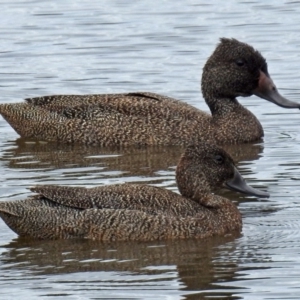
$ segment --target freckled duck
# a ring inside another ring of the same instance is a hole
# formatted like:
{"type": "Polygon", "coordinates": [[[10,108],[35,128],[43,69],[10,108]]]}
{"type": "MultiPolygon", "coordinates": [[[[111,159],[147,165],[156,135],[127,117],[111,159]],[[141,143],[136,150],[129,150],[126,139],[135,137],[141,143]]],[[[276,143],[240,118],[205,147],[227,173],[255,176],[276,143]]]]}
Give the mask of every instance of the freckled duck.
{"type": "Polygon", "coordinates": [[[235,204],[223,197],[213,194],[212,191],[224,185],[231,189],[260,197],[269,197],[268,193],[260,191],[248,186],[235,167],[232,158],[223,150],[213,144],[199,143],[195,146],[188,146],[179,161],[176,171],[176,179],[181,195],[166,189],[140,184],[124,184],[104,186],[92,188],[43,185],[32,187],[31,191],[38,193],[24,200],[0,202],[0,216],[11,229],[21,236],[26,236],[39,239],[59,239],[82,238],[106,241],[117,240],[137,240],[141,241],[182,238],[203,238],[215,235],[222,235],[232,232],[239,232],[242,227],[242,221],[240,213],[235,204]]]}
{"type": "Polygon", "coordinates": [[[264,135],[262,126],[254,115],[237,101],[236,97],[240,96],[247,97],[253,94],[286,108],[300,108],[300,104],[287,100],[280,95],[268,73],[266,61],[258,51],[246,44],[233,39],[222,38],[215,50],[204,66],[201,85],[203,96],[211,111],[211,115],[201,111],[183,102],[164,96],[152,93],[141,92],[118,94],[86,95],[56,95],[26,99],[25,103],[4,104],[0,105],[0,113],[19,135],[23,137],[49,141],[56,141],[66,143],[80,143],[104,146],[148,145],[186,145],[196,142],[201,139],[214,141],[220,144],[233,144],[251,142],[260,140],[264,135]]]}

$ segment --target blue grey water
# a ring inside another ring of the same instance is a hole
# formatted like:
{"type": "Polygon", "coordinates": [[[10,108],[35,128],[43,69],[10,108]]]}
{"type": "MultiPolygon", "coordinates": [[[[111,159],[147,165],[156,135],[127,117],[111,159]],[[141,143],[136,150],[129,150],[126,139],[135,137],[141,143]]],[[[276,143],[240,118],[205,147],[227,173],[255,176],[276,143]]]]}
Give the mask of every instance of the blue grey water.
{"type": "MultiPolygon", "coordinates": [[[[190,0],[184,1],[60,0],[2,0],[0,4],[0,71],[1,103],[18,102],[27,97],[55,94],[79,94],[136,91],[151,91],[178,98],[201,109],[208,110],[201,95],[199,82],[203,65],[221,37],[233,37],[253,45],[267,58],[271,76],[282,94],[291,100],[300,102],[300,1],[238,1],[190,0]]],[[[43,241],[21,240],[0,220],[0,293],[2,299],[130,299],[300,299],[300,144],[299,111],[284,109],[254,96],[240,99],[260,120],[265,130],[264,143],[239,147],[234,153],[240,170],[251,185],[270,191],[271,197],[264,201],[222,190],[222,194],[236,202],[243,215],[244,225],[242,234],[237,237],[230,236],[200,241],[195,240],[142,243],[100,243],[88,241],[43,241]]],[[[174,176],[176,162],[182,150],[175,147],[146,149],[111,150],[77,146],[66,146],[21,139],[4,120],[0,117],[0,201],[22,199],[30,193],[26,187],[42,183],[90,186],[126,182],[144,182],[177,191],[174,176]]]]}

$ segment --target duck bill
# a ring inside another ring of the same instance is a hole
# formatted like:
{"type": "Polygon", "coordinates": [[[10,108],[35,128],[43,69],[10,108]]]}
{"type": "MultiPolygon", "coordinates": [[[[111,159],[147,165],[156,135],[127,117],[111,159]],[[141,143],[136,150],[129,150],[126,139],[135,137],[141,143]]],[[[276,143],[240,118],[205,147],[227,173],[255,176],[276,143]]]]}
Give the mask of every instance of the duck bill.
{"type": "Polygon", "coordinates": [[[266,192],[258,190],[247,185],[246,181],[245,180],[241,175],[235,167],[234,169],[234,177],[230,180],[225,183],[226,187],[233,190],[249,195],[252,195],[258,197],[262,197],[266,198],[270,196],[270,194],[266,192]]]}
{"type": "Polygon", "coordinates": [[[260,72],[258,87],[253,91],[253,94],[259,97],[274,103],[278,105],[279,106],[286,108],[300,108],[300,104],[289,100],[280,95],[275,85],[269,75],[261,71],[260,72]]]}

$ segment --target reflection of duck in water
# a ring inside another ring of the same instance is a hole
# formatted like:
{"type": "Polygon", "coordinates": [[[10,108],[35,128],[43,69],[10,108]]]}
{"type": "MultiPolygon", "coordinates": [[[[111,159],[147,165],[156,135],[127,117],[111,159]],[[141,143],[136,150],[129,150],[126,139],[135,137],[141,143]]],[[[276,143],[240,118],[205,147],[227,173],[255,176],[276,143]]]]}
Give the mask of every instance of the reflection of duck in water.
{"type": "MultiPolygon", "coordinates": [[[[60,240],[59,242],[51,240],[38,240],[18,238],[12,240],[7,244],[1,246],[3,250],[0,257],[0,261],[3,268],[13,276],[14,272],[9,272],[11,269],[16,271],[16,264],[19,271],[24,270],[30,273],[38,271],[39,274],[61,274],[78,272],[97,271],[116,271],[139,272],[146,273],[148,268],[150,276],[154,270],[146,267],[153,266],[169,265],[172,270],[176,264],[179,273],[197,269],[198,277],[194,278],[189,274],[180,279],[184,281],[193,279],[202,287],[215,280],[216,273],[219,273],[219,261],[214,258],[224,255],[222,245],[232,242],[236,238],[240,236],[239,234],[234,234],[206,239],[205,243],[200,239],[170,240],[147,242],[140,243],[132,241],[125,242],[103,243],[99,248],[99,242],[90,240],[60,240]],[[84,264],[78,263],[85,260],[84,264]]],[[[232,260],[226,271],[224,280],[228,280],[229,272],[234,274],[237,268],[232,260]]],[[[230,249],[226,248],[226,252],[228,256],[235,250],[234,246],[230,249]]],[[[165,273],[165,269],[161,271],[165,273]]]]}
{"type": "MultiPolygon", "coordinates": [[[[105,171],[122,171],[126,172],[126,176],[132,174],[136,176],[140,175],[153,176],[155,172],[168,169],[175,166],[180,158],[180,154],[184,151],[184,147],[180,146],[163,146],[125,147],[120,149],[101,147],[92,147],[80,144],[38,143],[27,143],[25,139],[18,139],[9,143],[9,147],[4,147],[0,158],[9,168],[18,169],[37,169],[42,170],[56,168],[65,168],[63,169],[86,167],[81,172],[88,172],[87,167],[91,167],[90,171],[94,174],[96,166],[99,173],[101,167],[105,167],[105,171]]],[[[263,144],[240,144],[236,145],[224,145],[224,150],[229,153],[235,162],[244,161],[257,160],[262,154],[263,148],[263,144]]],[[[76,172],[81,171],[78,168],[76,172]]]]}
{"type": "Polygon", "coordinates": [[[225,151],[213,145],[202,143],[195,146],[188,146],[177,165],[176,176],[179,190],[182,196],[168,190],[151,186],[130,184],[103,186],[90,189],[74,187],[50,186],[37,186],[31,189],[39,194],[25,200],[0,202],[0,215],[10,228],[20,235],[46,239],[71,238],[87,238],[101,240],[153,240],[196,237],[200,238],[240,231],[242,226],[241,216],[236,206],[228,199],[212,194],[212,190],[225,184],[229,188],[252,195],[268,197],[267,193],[256,190],[247,185],[235,167],[231,158],[225,151]]]}
{"type": "Polygon", "coordinates": [[[0,105],[0,113],[15,130],[19,134],[23,137],[51,141],[91,144],[106,146],[119,145],[188,145],[200,139],[215,141],[220,144],[232,144],[257,141],[263,137],[263,129],[256,117],[235,99],[239,96],[249,96],[253,94],[286,108],[300,108],[300,104],[292,102],[282,97],[278,92],[268,73],[266,61],[261,55],[250,46],[233,39],[224,38],[208,60],[203,70],[202,83],[202,92],[211,112],[211,116],[183,102],[167,97],[151,93],[138,93],[95,95],[62,95],[50,96],[27,99],[27,103],[6,104],[0,105]]]}

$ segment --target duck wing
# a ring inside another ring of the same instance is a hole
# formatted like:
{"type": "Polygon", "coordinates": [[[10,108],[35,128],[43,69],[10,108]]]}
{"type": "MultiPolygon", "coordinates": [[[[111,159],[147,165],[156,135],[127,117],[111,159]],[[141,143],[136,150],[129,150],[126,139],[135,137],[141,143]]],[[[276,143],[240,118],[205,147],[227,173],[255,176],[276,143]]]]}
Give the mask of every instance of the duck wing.
{"type": "Polygon", "coordinates": [[[77,143],[91,145],[109,146],[150,145],[186,145],[199,138],[202,132],[208,132],[207,128],[210,123],[210,116],[194,107],[172,98],[150,93],[130,93],[126,94],[90,95],[58,95],[26,99],[26,103],[0,104],[0,113],[20,136],[34,139],[67,143],[77,143]]]}
{"type": "Polygon", "coordinates": [[[173,98],[153,93],[145,92],[136,92],[134,93],[106,94],[84,95],[58,95],[30,98],[25,99],[27,103],[36,106],[49,110],[68,117],[83,118],[89,118],[93,117],[92,112],[97,112],[97,114],[105,112],[118,112],[124,115],[155,119],[165,118],[198,119],[199,115],[204,116],[209,115],[186,103],[173,98]]]}
{"type": "Polygon", "coordinates": [[[139,184],[120,184],[118,185],[110,185],[93,188],[44,185],[36,186],[29,189],[33,192],[37,193],[42,197],[39,199],[47,199],[57,204],[72,208],[81,209],[121,209],[142,211],[152,215],[162,214],[177,217],[194,216],[203,211],[203,207],[197,203],[185,198],[180,195],[169,190],[163,189],[157,187],[139,184]]]}

